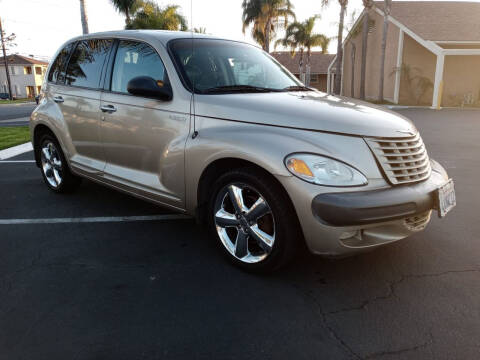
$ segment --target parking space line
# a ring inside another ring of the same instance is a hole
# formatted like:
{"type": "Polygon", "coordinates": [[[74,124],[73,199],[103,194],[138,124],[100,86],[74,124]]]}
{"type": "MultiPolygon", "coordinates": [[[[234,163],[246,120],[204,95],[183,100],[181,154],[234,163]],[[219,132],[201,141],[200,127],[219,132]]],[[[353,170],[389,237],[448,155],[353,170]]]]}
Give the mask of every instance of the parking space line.
{"type": "Polygon", "coordinates": [[[5,163],[35,163],[35,160],[0,160],[0,164],[5,163]]]}
{"type": "Polygon", "coordinates": [[[12,147],[2,150],[0,150],[0,160],[8,159],[9,158],[28,152],[33,150],[33,148],[31,142],[29,142],[16,146],[12,147]]]}
{"type": "Polygon", "coordinates": [[[164,215],[138,216],[101,217],[88,217],[66,218],[48,218],[26,219],[0,219],[0,225],[8,225],[31,224],[50,224],[73,223],[92,223],[115,222],[125,222],[148,221],[178,220],[192,219],[192,217],[181,214],[166,214],[164,215]]]}

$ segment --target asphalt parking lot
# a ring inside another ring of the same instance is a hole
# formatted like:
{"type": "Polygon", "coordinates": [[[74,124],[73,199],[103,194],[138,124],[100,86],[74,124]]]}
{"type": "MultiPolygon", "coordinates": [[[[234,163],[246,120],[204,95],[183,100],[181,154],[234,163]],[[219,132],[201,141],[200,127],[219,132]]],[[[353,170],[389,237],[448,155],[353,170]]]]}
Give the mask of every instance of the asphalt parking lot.
{"type": "MultiPolygon", "coordinates": [[[[439,112],[418,109],[401,111],[413,120],[421,132],[431,156],[443,164],[455,181],[458,205],[444,220],[434,218],[427,230],[408,239],[353,258],[329,260],[302,253],[289,268],[271,276],[254,276],[233,268],[225,262],[205,231],[189,219],[147,221],[28,224],[0,224],[0,359],[353,359],[480,359],[480,192],[478,188],[480,173],[480,111],[443,110],[439,112]]],[[[163,215],[169,211],[85,181],[76,193],[62,196],[49,192],[33,162],[0,162],[0,219],[23,219],[152,216],[163,215]]],[[[10,160],[32,160],[32,153],[27,153],[10,160]]]]}
{"type": "Polygon", "coordinates": [[[29,116],[32,112],[36,106],[35,102],[31,102],[27,103],[7,104],[0,104],[0,127],[23,126],[28,125],[29,116]]]}

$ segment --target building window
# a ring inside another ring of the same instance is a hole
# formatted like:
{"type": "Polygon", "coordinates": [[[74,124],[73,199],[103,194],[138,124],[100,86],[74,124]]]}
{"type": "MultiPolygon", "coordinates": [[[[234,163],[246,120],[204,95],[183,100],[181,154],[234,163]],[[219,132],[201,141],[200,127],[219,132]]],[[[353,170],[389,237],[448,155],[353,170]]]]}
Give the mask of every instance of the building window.
{"type": "Polygon", "coordinates": [[[40,94],[41,92],[41,86],[37,86],[37,94],[40,94]]]}
{"type": "Polygon", "coordinates": [[[12,66],[10,69],[10,73],[11,75],[15,75],[15,67],[12,66]]]}
{"type": "Polygon", "coordinates": [[[35,67],[35,74],[38,75],[42,75],[42,68],[40,67],[35,67]]]}
{"type": "Polygon", "coordinates": [[[24,67],[24,74],[29,75],[33,74],[32,73],[32,68],[30,67],[24,67]]]}
{"type": "Polygon", "coordinates": [[[313,83],[317,83],[319,80],[318,74],[311,74],[310,77],[310,82],[313,83]]]}

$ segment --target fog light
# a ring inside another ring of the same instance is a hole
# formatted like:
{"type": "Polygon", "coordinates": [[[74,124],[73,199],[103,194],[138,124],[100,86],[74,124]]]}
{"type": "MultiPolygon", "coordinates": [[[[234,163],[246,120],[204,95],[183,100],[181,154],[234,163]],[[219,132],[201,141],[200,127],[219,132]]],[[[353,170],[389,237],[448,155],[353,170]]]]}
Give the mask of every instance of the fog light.
{"type": "Polygon", "coordinates": [[[362,230],[355,230],[351,231],[343,232],[340,236],[340,240],[344,240],[354,238],[358,238],[356,239],[361,240],[362,238],[362,230]]]}

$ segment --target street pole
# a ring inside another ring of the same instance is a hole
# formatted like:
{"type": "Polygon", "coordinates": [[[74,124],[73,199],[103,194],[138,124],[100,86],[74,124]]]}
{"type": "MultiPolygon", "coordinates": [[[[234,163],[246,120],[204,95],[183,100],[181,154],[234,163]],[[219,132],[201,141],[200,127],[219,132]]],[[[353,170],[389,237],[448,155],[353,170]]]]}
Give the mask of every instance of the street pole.
{"type": "Polygon", "coordinates": [[[4,34],[2,26],[1,17],[0,19],[0,32],[1,42],[4,60],[5,66],[6,75],[8,87],[9,95],[9,99],[12,100],[12,94],[10,76],[8,66],[8,62],[7,58],[6,53],[4,38],[4,34]]]}

